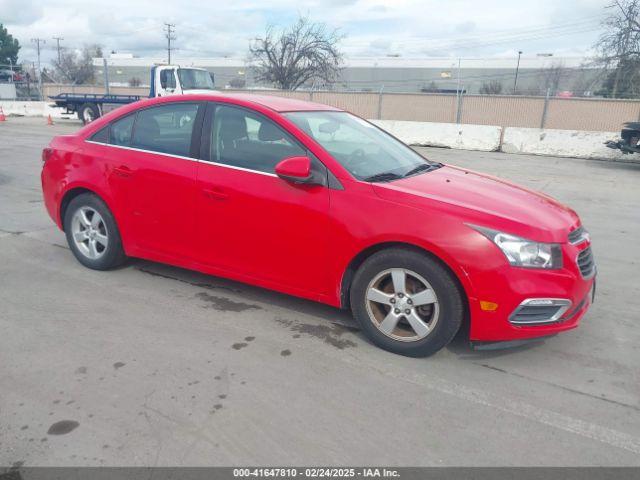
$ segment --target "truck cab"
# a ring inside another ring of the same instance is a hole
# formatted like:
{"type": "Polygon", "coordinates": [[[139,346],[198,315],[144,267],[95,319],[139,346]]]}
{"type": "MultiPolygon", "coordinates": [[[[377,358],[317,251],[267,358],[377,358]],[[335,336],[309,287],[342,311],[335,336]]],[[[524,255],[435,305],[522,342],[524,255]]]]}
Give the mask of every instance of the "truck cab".
{"type": "Polygon", "coordinates": [[[163,65],[151,67],[150,97],[160,97],[169,95],[206,93],[215,89],[212,76],[207,70],[200,68],[175,66],[171,65],[163,65]]]}

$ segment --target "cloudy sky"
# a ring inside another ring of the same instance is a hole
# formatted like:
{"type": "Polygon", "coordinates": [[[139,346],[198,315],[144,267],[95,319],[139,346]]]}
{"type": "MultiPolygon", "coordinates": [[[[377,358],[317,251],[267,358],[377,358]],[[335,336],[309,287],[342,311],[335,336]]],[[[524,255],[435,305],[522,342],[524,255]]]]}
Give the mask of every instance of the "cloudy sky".
{"type": "Polygon", "coordinates": [[[63,37],[62,45],[69,48],[78,48],[87,43],[99,43],[108,51],[128,52],[138,56],[164,56],[166,42],[162,27],[164,21],[176,24],[176,57],[245,56],[249,40],[263,32],[267,24],[288,25],[302,14],[341,30],[344,35],[343,49],[350,57],[400,55],[407,57],[481,57],[510,56],[522,49],[527,56],[545,52],[565,56],[585,55],[598,36],[607,0],[299,0],[243,0],[221,1],[183,0],[173,2],[142,0],[0,0],[0,20],[22,44],[21,60],[35,60],[35,51],[30,39],[36,37],[46,39],[43,52],[45,62],[55,56],[55,36],[63,37]]]}

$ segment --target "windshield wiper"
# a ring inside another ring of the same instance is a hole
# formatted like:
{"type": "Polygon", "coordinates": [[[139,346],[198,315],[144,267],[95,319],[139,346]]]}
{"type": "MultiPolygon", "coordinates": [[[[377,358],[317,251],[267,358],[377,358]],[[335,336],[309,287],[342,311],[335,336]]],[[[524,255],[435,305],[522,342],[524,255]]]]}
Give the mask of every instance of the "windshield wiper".
{"type": "Polygon", "coordinates": [[[398,179],[403,178],[403,176],[392,172],[383,172],[364,178],[364,181],[369,182],[378,182],[389,181],[398,179]]]}
{"type": "Polygon", "coordinates": [[[421,164],[404,174],[404,178],[418,173],[424,171],[429,171],[442,167],[442,164],[438,163],[432,164],[423,163],[425,164],[421,164]]]}

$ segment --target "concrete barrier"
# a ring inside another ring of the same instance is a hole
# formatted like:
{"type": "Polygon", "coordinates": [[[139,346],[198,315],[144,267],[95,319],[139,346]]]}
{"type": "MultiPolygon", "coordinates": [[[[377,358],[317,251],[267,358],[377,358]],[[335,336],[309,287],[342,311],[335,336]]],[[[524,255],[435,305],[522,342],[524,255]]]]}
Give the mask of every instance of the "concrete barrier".
{"type": "Polygon", "coordinates": [[[499,151],[502,127],[477,125],[462,125],[446,123],[436,123],[405,121],[383,120],[370,120],[374,124],[387,131],[409,145],[420,146],[429,146],[468,150],[491,151],[499,151]]]}
{"type": "Polygon", "coordinates": [[[50,115],[54,118],[77,118],[77,117],[64,113],[64,109],[58,108],[53,108],[50,106],[51,102],[39,101],[0,101],[0,105],[7,116],[15,115],[20,116],[39,116],[46,117],[50,115]]]}
{"type": "MultiPolygon", "coordinates": [[[[502,151],[506,153],[541,155],[591,159],[623,160],[627,161],[640,162],[640,155],[625,155],[604,145],[607,140],[616,140],[621,136],[619,132],[578,131],[489,126],[388,120],[370,120],[375,124],[411,146],[427,146],[480,151],[502,151]]],[[[50,107],[52,102],[0,101],[5,115],[36,116],[46,116],[50,115],[54,118],[76,118],[75,115],[64,114],[63,109],[50,107]]]]}
{"type": "Polygon", "coordinates": [[[620,138],[620,132],[602,132],[562,130],[506,127],[504,131],[501,150],[506,153],[513,153],[543,155],[565,157],[593,159],[623,160],[635,160],[633,155],[625,155],[621,151],[608,148],[603,144],[608,140],[616,140],[620,138]]]}

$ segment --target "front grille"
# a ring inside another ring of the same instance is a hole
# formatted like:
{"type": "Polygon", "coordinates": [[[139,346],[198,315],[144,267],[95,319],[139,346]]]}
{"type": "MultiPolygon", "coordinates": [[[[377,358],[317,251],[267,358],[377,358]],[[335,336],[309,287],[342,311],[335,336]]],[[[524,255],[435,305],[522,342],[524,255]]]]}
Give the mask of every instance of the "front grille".
{"type": "Polygon", "coordinates": [[[584,240],[588,239],[588,234],[582,225],[568,234],[568,239],[569,243],[573,244],[577,244],[582,242],[584,240]]]}
{"type": "Polygon", "coordinates": [[[563,314],[567,311],[571,304],[570,301],[562,299],[531,299],[522,302],[511,315],[509,320],[512,324],[521,325],[529,325],[544,324],[559,321],[563,314]]]}
{"type": "Polygon", "coordinates": [[[582,277],[586,279],[592,277],[595,273],[596,267],[595,262],[592,251],[590,246],[585,249],[581,251],[577,257],[577,263],[582,276],[582,277]]]}

